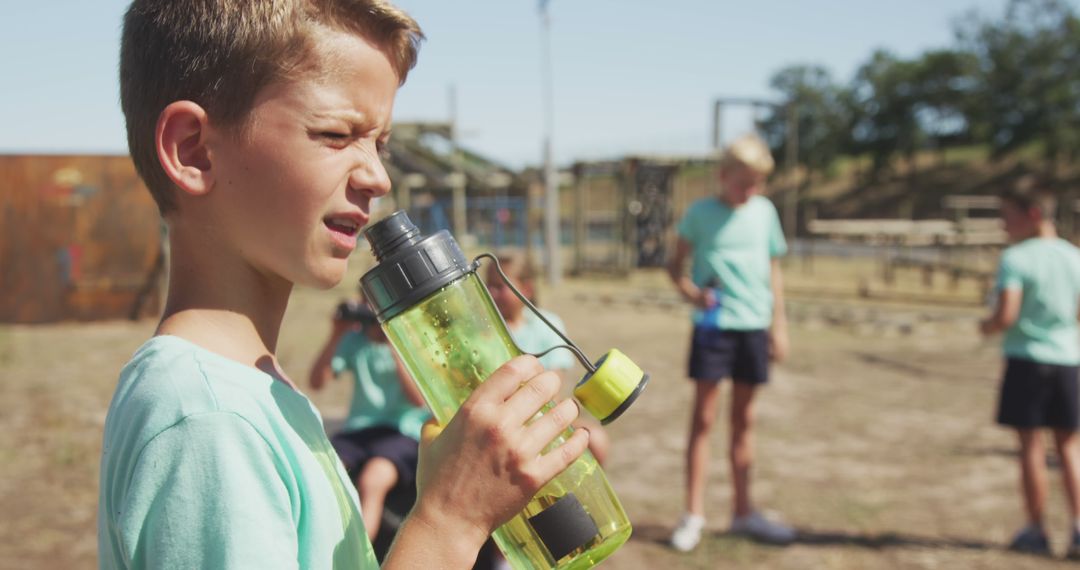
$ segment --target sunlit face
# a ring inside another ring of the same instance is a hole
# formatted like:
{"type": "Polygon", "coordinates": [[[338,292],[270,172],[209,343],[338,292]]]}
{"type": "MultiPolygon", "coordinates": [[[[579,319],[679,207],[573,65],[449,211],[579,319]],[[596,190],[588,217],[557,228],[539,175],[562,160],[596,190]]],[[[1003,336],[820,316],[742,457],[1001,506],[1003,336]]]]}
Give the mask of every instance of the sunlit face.
{"type": "Polygon", "coordinates": [[[1017,205],[1007,200],[1003,200],[1001,207],[1001,215],[1004,227],[1010,241],[1020,241],[1028,238],[1037,233],[1038,225],[1038,216],[1036,212],[1024,210],[1017,205]]]}
{"type": "Polygon", "coordinates": [[[733,207],[744,205],[752,196],[762,193],[764,189],[766,176],[741,163],[723,167],[720,172],[720,179],[722,190],[722,200],[733,207]]]}
{"type": "Polygon", "coordinates": [[[327,73],[308,73],[294,80],[282,80],[265,88],[258,96],[243,133],[221,130],[213,131],[208,146],[216,184],[206,196],[215,203],[207,209],[224,248],[259,273],[293,283],[322,288],[333,286],[343,278],[348,258],[356,246],[360,228],[368,222],[372,198],[388,193],[391,184],[379,156],[389,136],[393,101],[400,82],[388,58],[373,45],[355,35],[333,32],[319,41],[313,56],[327,73]]]}
{"type": "MultiPolygon", "coordinates": [[[[489,266],[485,276],[486,285],[498,310],[506,320],[511,321],[516,320],[522,313],[525,307],[522,302],[502,279],[496,271],[493,266],[489,266]]],[[[511,281],[524,295],[528,296],[532,293],[531,288],[528,284],[523,284],[511,276],[511,281]]]]}

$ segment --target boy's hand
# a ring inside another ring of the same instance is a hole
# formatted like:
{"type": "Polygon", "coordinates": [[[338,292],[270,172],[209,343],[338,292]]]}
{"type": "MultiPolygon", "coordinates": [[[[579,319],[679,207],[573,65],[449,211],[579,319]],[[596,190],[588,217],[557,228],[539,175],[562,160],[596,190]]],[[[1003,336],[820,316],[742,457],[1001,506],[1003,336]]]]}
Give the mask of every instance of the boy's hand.
{"type": "Polygon", "coordinates": [[[712,288],[704,287],[698,289],[697,293],[692,300],[695,306],[702,309],[707,310],[715,306],[717,302],[715,295],[712,288]]]}
{"type": "Polygon", "coordinates": [[[785,360],[790,350],[790,343],[788,334],[786,328],[782,327],[774,327],[769,330],[769,350],[772,361],[777,362],[781,362],[785,360]]]}
{"type": "Polygon", "coordinates": [[[557,374],[545,371],[533,356],[522,356],[507,362],[478,387],[443,430],[427,425],[422,438],[417,480],[419,500],[411,517],[441,532],[453,533],[467,544],[472,543],[478,548],[491,532],[519,512],[544,484],[566,468],[584,452],[588,443],[588,431],[578,430],[562,445],[542,455],[542,450],[577,418],[579,411],[574,400],[566,399],[534,421],[537,412],[557,394],[560,382],[557,374]]]}

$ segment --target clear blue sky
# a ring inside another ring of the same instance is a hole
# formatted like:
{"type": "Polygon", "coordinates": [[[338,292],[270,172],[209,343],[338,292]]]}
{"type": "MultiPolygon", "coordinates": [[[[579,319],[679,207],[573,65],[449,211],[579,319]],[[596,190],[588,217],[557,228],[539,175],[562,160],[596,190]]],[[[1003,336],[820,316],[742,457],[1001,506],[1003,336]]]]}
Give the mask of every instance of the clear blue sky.
{"type": "MultiPolygon", "coordinates": [[[[875,48],[884,48],[904,57],[953,44],[953,22],[973,8],[999,18],[1007,0],[760,0],[736,2],[725,0],[550,0],[551,36],[554,69],[555,147],[558,161],[617,157],[627,154],[703,154],[710,144],[711,101],[718,95],[769,96],[768,78],[788,64],[811,63],[826,66],[838,80],[847,81],[875,48]]],[[[0,150],[5,153],[125,153],[126,149],[116,84],[119,27],[126,0],[0,0],[0,150]]],[[[456,86],[458,115],[463,144],[516,168],[540,162],[543,127],[541,88],[541,31],[536,0],[398,0],[423,26],[428,38],[421,50],[419,63],[399,95],[394,117],[399,121],[448,119],[450,85],[456,86]]],[[[727,139],[750,127],[746,112],[725,117],[727,139]]]]}

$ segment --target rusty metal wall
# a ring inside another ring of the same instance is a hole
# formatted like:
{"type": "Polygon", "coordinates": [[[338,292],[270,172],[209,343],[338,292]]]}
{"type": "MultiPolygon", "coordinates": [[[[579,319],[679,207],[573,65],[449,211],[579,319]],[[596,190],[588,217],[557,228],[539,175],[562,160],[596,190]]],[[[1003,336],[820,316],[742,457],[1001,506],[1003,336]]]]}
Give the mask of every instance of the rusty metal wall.
{"type": "Polygon", "coordinates": [[[0,155],[0,322],[37,323],[70,320],[94,320],[137,317],[158,314],[161,271],[161,232],[158,211],[127,156],[56,156],[0,155]]]}

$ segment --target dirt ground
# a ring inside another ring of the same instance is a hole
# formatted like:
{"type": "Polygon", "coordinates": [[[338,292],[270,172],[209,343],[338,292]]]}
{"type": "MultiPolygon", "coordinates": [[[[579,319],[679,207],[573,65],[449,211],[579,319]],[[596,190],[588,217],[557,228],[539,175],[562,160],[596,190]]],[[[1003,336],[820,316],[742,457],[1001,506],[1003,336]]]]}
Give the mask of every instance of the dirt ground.
{"type": "MultiPolygon", "coordinates": [[[[645,273],[621,280],[571,279],[557,289],[542,291],[544,305],[562,316],[571,334],[594,359],[612,346],[620,348],[653,375],[650,385],[633,409],[608,428],[614,444],[606,470],[636,528],[632,539],[604,565],[613,569],[680,568],[1020,568],[1065,567],[1064,563],[1008,553],[1001,548],[1021,521],[1013,437],[992,423],[1000,363],[996,347],[971,336],[978,307],[947,304],[920,306],[793,293],[790,302],[793,351],[759,399],[753,494],[761,507],[779,512],[800,530],[800,540],[787,547],[766,546],[724,534],[730,514],[724,421],[713,436],[707,537],[695,552],[683,555],[663,546],[683,502],[683,456],[691,391],[684,367],[689,332],[688,313],[657,273],[645,273]]],[[[105,414],[119,368],[153,329],[153,321],[0,327],[0,568],[87,568],[95,566],[98,463],[105,414]]],[[[327,331],[331,308],[356,282],[352,277],[333,292],[298,291],[287,315],[279,355],[288,374],[302,380],[327,331]]],[[[1053,460],[1049,522],[1056,551],[1064,549],[1067,521],[1053,460]]],[[[346,383],[313,396],[329,423],[345,414],[349,395],[346,383]]],[[[792,279],[794,293],[817,278],[792,279]]]]}

